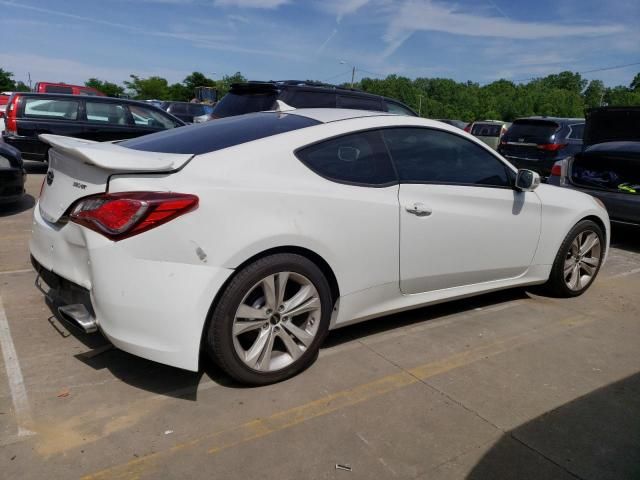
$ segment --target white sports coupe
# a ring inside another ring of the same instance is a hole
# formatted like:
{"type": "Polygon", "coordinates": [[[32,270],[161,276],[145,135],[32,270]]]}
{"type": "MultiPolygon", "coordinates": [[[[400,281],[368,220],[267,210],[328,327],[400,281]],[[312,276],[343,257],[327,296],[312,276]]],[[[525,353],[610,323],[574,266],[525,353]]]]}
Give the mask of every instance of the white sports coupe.
{"type": "Polygon", "coordinates": [[[204,350],[234,379],[249,384],[265,384],[289,378],[312,363],[328,330],[375,317],[448,300],[516,286],[542,284],[556,296],[579,296],[591,285],[604,261],[609,242],[609,218],[601,202],[585,194],[542,184],[534,172],[516,169],[497,153],[462,130],[439,122],[415,117],[342,109],[284,109],[217,120],[115,143],[102,143],[51,135],[40,136],[50,145],[48,171],[34,215],[30,250],[40,286],[53,301],[61,317],[88,332],[100,331],[118,348],[147,359],[190,370],[199,369],[199,353],[204,350]]]}

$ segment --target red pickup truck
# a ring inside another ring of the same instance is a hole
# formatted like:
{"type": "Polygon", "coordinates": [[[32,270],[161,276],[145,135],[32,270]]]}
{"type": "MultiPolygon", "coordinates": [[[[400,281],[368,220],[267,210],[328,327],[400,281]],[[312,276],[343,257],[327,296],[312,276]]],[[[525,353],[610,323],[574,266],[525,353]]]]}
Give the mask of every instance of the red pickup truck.
{"type": "Polygon", "coordinates": [[[46,93],[69,94],[77,95],[100,96],[106,96],[105,94],[94,88],[85,86],[74,85],[62,83],[38,82],[35,86],[34,92],[39,93],[46,93]]]}

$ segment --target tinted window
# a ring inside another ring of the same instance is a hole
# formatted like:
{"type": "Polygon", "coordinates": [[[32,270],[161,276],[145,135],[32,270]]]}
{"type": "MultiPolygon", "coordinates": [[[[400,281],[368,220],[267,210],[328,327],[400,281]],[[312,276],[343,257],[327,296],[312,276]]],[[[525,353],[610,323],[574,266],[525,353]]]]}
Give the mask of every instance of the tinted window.
{"type": "Polygon", "coordinates": [[[512,138],[522,138],[526,140],[541,138],[546,140],[558,130],[559,126],[556,122],[535,120],[516,120],[508,130],[507,135],[512,138]]]}
{"type": "Polygon", "coordinates": [[[286,96],[285,103],[297,108],[336,108],[336,96],[334,93],[316,92],[301,90],[297,91],[293,90],[286,96]]]}
{"type": "Polygon", "coordinates": [[[570,132],[567,138],[581,140],[583,139],[584,129],[585,124],[572,124],[574,125],[570,125],[570,132]]]}
{"type": "Polygon", "coordinates": [[[204,105],[196,104],[197,103],[193,103],[189,104],[186,104],[188,113],[193,116],[199,116],[204,115],[207,113],[204,105]]]}
{"type": "Polygon", "coordinates": [[[372,98],[355,96],[347,95],[339,95],[337,98],[337,107],[339,108],[356,109],[367,110],[382,111],[382,103],[381,99],[377,98],[372,98]]]}
{"type": "Polygon", "coordinates": [[[117,125],[128,125],[126,108],[122,105],[102,102],[86,101],[86,116],[88,122],[97,123],[101,123],[117,125]]]}
{"type": "Polygon", "coordinates": [[[73,93],[72,87],[68,86],[50,85],[46,85],[45,88],[45,92],[48,93],[70,94],[74,94],[73,93]]]}
{"type": "Polygon", "coordinates": [[[138,150],[171,153],[201,154],[223,149],[236,145],[294,130],[319,124],[321,123],[303,116],[274,113],[257,113],[255,114],[226,118],[164,132],[148,135],[120,143],[121,146],[138,150]]]}
{"type": "Polygon", "coordinates": [[[476,136],[495,137],[499,137],[502,129],[502,125],[496,124],[490,124],[474,123],[471,131],[472,135],[476,136]]]}
{"type": "Polygon", "coordinates": [[[416,114],[409,109],[401,105],[394,102],[385,101],[385,103],[387,107],[387,111],[394,114],[414,116],[416,114]]]}
{"type": "Polygon", "coordinates": [[[42,99],[40,98],[25,98],[25,102],[24,117],[41,117],[56,118],[70,120],[77,120],[78,114],[79,102],[74,100],[42,99]]]}
{"type": "Polygon", "coordinates": [[[129,109],[133,117],[134,122],[136,125],[154,128],[169,129],[177,126],[172,119],[164,115],[162,112],[142,106],[136,105],[129,105],[129,109]]]}
{"type": "Polygon", "coordinates": [[[167,109],[168,112],[174,115],[185,115],[188,113],[187,104],[177,103],[172,103],[167,109]]]}
{"type": "Polygon", "coordinates": [[[510,184],[504,164],[483,148],[464,138],[444,131],[414,128],[383,129],[383,135],[395,164],[401,181],[408,182],[427,182],[431,183],[509,186],[510,184]]]}
{"type": "Polygon", "coordinates": [[[249,113],[271,110],[274,108],[276,97],[276,92],[248,94],[244,95],[231,92],[223,97],[214,108],[213,113],[213,117],[221,118],[249,113]]]}
{"type": "Polygon", "coordinates": [[[380,133],[376,131],[367,131],[335,138],[302,149],[295,153],[305,165],[320,175],[329,179],[340,182],[364,185],[387,185],[396,181],[395,173],[380,133]]]}

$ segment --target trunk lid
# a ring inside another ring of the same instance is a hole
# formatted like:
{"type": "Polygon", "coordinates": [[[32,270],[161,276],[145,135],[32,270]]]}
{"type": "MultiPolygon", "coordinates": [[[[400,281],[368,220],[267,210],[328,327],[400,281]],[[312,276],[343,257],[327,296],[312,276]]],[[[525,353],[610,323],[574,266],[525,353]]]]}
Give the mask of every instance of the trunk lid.
{"type": "Polygon", "coordinates": [[[640,107],[603,107],[588,110],[586,113],[586,123],[584,133],[583,143],[584,147],[591,145],[608,142],[629,141],[640,141],[640,107]]]}
{"type": "Polygon", "coordinates": [[[171,172],[183,166],[192,158],[193,154],[181,154],[149,152],[130,149],[114,143],[103,143],[62,136],[44,134],[39,136],[40,140],[50,145],[49,154],[49,168],[43,186],[39,201],[40,213],[45,220],[53,223],[57,222],[77,199],[90,195],[106,192],[110,176],[119,173],[147,172],[152,173],[171,172]]]}

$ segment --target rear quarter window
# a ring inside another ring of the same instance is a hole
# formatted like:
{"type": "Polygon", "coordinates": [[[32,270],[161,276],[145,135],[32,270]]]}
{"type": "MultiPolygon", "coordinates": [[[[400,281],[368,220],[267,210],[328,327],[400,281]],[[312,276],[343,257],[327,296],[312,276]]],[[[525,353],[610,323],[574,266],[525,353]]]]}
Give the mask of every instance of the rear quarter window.
{"type": "Polygon", "coordinates": [[[121,146],[137,150],[168,153],[199,154],[208,153],[255,140],[319,124],[321,122],[305,117],[273,112],[266,112],[225,118],[163,132],[147,135],[120,143],[121,146]]]}
{"type": "Polygon", "coordinates": [[[296,152],[296,156],[309,168],[321,176],[335,182],[363,186],[386,186],[396,183],[396,176],[386,147],[379,131],[365,131],[334,138],[300,149],[296,152]]]}
{"type": "Polygon", "coordinates": [[[570,130],[568,135],[567,138],[579,140],[583,140],[584,130],[585,124],[574,124],[569,126],[570,130]]]}
{"type": "Polygon", "coordinates": [[[24,117],[49,118],[53,119],[74,120],[78,119],[79,102],[74,100],[31,98],[24,98],[24,117]]]}
{"type": "Polygon", "coordinates": [[[499,137],[501,133],[502,129],[502,125],[496,124],[488,124],[474,123],[471,133],[475,136],[492,137],[499,137]]]}

